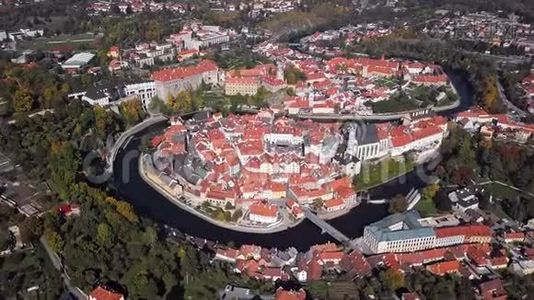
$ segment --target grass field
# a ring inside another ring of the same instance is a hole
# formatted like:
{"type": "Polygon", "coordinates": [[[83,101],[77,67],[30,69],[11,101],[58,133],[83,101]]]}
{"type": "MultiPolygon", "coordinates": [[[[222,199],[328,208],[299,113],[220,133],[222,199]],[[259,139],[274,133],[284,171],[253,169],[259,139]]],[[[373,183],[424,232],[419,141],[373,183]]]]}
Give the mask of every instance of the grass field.
{"type": "Polygon", "coordinates": [[[72,47],[75,49],[92,49],[96,47],[94,45],[97,40],[98,36],[90,33],[82,33],[84,34],[68,35],[64,34],[48,38],[43,37],[27,41],[21,41],[20,44],[23,48],[27,48],[43,50],[49,50],[54,48],[58,48],[67,46],[72,47]]]}
{"type": "Polygon", "coordinates": [[[400,161],[395,159],[389,158],[374,164],[366,164],[362,165],[362,169],[359,175],[356,176],[356,185],[360,190],[364,190],[388,181],[398,176],[406,173],[413,170],[414,166],[412,162],[408,160],[400,161]]]}

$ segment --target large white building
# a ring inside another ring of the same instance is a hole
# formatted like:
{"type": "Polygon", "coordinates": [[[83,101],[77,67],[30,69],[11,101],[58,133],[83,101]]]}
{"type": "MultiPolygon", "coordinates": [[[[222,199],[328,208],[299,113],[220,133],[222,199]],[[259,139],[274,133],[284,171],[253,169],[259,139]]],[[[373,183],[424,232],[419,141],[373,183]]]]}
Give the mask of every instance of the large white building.
{"type": "Polygon", "coordinates": [[[69,98],[73,99],[78,97],[92,105],[108,106],[113,105],[117,105],[125,101],[129,101],[136,98],[141,101],[145,110],[149,107],[152,98],[156,95],[155,84],[154,82],[141,82],[139,83],[134,83],[116,86],[112,86],[107,84],[97,83],[93,85],[85,91],[76,93],[69,94],[69,98]]]}
{"type": "Polygon", "coordinates": [[[95,56],[95,54],[87,52],[81,52],[83,53],[78,53],[74,55],[61,64],[61,66],[66,72],[73,73],[77,72],[91,62],[95,56]]]}
{"type": "Polygon", "coordinates": [[[198,50],[202,48],[207,48],[214,45],[225,43],[230,41],[230,36],[226,30],[224,30],[219,26],[196,25],[188,30],[184,30],[178,33],[173,34],[166,40],[184,49],[191,49],[198,50]]]}
{"type": "Polygon", "coordinates": [[[444,247],[467,243],[489,243],[492,238],[492,231],[488,226],[482,225],[470,225],[443,227],[436,228],[428,227],[424,227],[419,220],[421,220],[419,213],[415,210],[411,210],[407,212],[391,215],[381,220],[365,227],[364,232],[363,241],[373,253],[396,252],[410,252],[433,248],[444,247]]]}
{"type": "Polygon", "coordinates": [[[344,129],[346,134],[348,134],[347,149],[348,153],[357,157],[362,161],[375,159],[383,157],[387,155],[398,156],[411,151],[417,152],[423,158],[425,153],[436,150],[447,133],[447,120],[439,116],[417,116],[417,120],[408,120],[409,124],[395,125],[388,123],[375,124],[357,123],[348,124],[344,129]]]}
{"type": "Polygon", "coordinates": [[[145,109],[149,109],[148,108],[152,99],[152,98],[156,96],[156,91],[155,82],[152,81],[148,82],[144,82],[138,83],[128,84],[124,86],[124,92],[127,96],[136,95],[142,102],[145,109]]]}
{"type": "Polygon", "coordinates": [[[249,95],[251,96],[256,95],[259,88],[259,83],[257,79],[253,78],[226,78],[225,83],[225,95],[249,95]]]}
{"type": "Polygon", "coordinates": [[[365,227],[364,232],[363,241],[373,253],[396,252],[409,252],[422,250],[434,247],[435,241],[435,236],[433,228],[422,227],[418,220],[421,217],[417,211],[412,210],[405,213],[391,215],[377,222],[371,224],[365,227]]]}

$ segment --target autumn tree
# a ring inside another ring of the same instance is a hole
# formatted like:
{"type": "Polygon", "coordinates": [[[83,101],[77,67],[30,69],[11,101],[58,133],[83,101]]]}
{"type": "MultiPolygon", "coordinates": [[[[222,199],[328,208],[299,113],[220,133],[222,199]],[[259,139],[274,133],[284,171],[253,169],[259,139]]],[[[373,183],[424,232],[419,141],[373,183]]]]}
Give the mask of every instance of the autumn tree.
{"type": "Polygon", "coordinates": [[[138,217],[135,212],[133,208],[129,203],[122,201],[118,201],[116,205],[116,208],[117,212],[131,222],[138,222],[138,217]]]}
{"type": "Polygon", "coordinates": [[[439,184],[435,183],[430,185],[429,185],[422,190],[421,197],[420,201],[416,204],[415,208],[424,216],[428,216],[437,213],[437,210],[434,201],[436,195],[440,188],[439,184]]]}
{"type": "Polygon", "coordinates": [[[59,194],[60,198],[65,200],[69,200],[70,188],[74,185],[76,176],[80,163],[79,159],[72,144],[68,142],[54,142],[51,147],[51,154],[49,163],[50,177],[54,185],[54,187],[59,194]]]}
{"type": "Polygon", "coordinates": [[[64,246],[64,242],[60,234],[57,232],[51,229],[47,229],[44,234],[44,235],[46,239],[47,243],[52,250],[56,252],[60,252],[64,246]]]}
{"type": "Polygon", "coordinates": [[[94,113],[96,129],[97,134],[101,137],[105,137],[107,135],[108,129],[111,125],[113,122],[112,116],[102,107],[100,106],[95,106],[93,109],[94,113]]]}
{"type": "Polygon", "coordinates": [[[401,213],[406,211],[408,207],[408,203],[407,198],[400,194],[395,196],[391,199],[389,203],[389,207],[388,211],[391,213],[401,213]]]}
{"type": "Polygon", "coordinates": [[[293,85],[300,81],[306,80],[306,77],[304,73],[298,69],[292,66],[288,67],[284,70],[284,78],[288,84],[293,85]]]}
{"type": "Polygon", "coordinates": [[[144,112],[143,110],[141,101],[137,100],[133,100],[131,101],[127,101],[121,104],[120,106],[121,114],[125,122],[127,127],[129,127],[141,121],[144,116],[144,112]]]}
{"type": "Polygon", "coordinates": [[[97,228],[97,234],[96,238],[98,243],[102,246],[106,246],[106,247],[110,245],[112,241],[112,235],[111,230],[108,224],[104,223],[100,223],[97,228]]]}
{"type": "Polygon", "coordinates": [[[17,112],[27,112],[31,110],[33,106],[33,98],[29,90],[25,88],[21,88],[16,91],[13,98],[13,107],[16,113],[17,112]]]}
{"type": "Polygon", "coordinates": [[[150,41],[154,41],[158,42],[161,41],[162,30],[162,26],[160,22],[156,20],[151,20],[147,23],[145,35],[146,40],[150,41]]]}
{"type": "Polygon", "coordinates": [[[42,107],[45,108],[49,108],[58,107],[63,101],[68,93],[69,89],[69,85],[65,83],[57,86],[53,84],[45,86],[43,89],[42,95],[39,99],[42,107]]]}
{"type": "Polygon", "coordinates": [[[190,91],[182,90],[175,96],[169,95],[167,99],[167,104],[174,112],[178,112],[182,113],[191,111],[192,105],[192,96],[190,91]]]}
{"type": "Polygon", "coordinates": [[[389,288],[389,289],[394,291],[398,289],[406,286],[405,282],[405,278],[404,274],[400,271],[392,268],[390,268],[384,272],[382,276],[384,284],[389,288]]]}

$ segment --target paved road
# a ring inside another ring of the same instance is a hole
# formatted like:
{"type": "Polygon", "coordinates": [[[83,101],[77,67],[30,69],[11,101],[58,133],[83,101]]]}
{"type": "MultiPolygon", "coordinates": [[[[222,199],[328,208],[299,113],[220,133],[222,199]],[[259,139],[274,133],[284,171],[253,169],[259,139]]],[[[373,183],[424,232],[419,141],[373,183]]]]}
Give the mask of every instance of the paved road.
{"type": "Polygon", "coordinates": [[[504,92],[504,89],[501,84],[499,80],[497,78],[497,84],[500,96],[504,104],[505,104],[509,111],[510,112],[511,110],[516,112],[520,117],[525,117],[529,114],[518,107],[513,104],[513,103],[509,101],[504,92]]]}
{"type": "Polygon", "coordinates": [[[86,300],[88,297],[82,290],[77,287],[73,286],[70,278],[66,272],[62,263],[59,257],[48,245],[46,240],[44,236],[41,236],[40,241],[47,253],[54,267],[61,273],[61,277],[63,280],[64,284],[71,294],[73,294],[77,299],[81,299],[86,300]]]}
{"type": "Polygon", "coordinates": [[[107,170],[109,174],[113,174],[113,167],[116,156],[118,152],[125,143],[127,141],[129,141],[130,137],[139,132],[155,124],[168,120],[167,116],[160,115],[156,115],[150,117],[139,123],[122,133],[115,143],[107,159],[108,166],[107,170]]]}
{"type": "Polygon", "coordinates": [[[482,185],[486,185],[492,183],[496,183],[507,187],[513,189],[517,191],[528,195],[532,197],[534,197],[534,194],[516,187],[512,185],[499,181],[488,180],[477,184],[482,185]]]}
{"type": "Polygon", "coordinates": [[[445,106],[431,107],[427,108],[423,108],[395,113],[374,114],[368,115],[361,115],[357,113],[348,114],[330,113],[300,113],[289,115],[302,119],[327,120],[332,120],[349,121],[353,120],[370,121],[391,121],[398,120],[404,117],[409,116],[415,116],[425,114],[430,111],[439,112],[443,112],[457,108],[461,104],[461,100],[459,99],[451,104],[445,106]]]}

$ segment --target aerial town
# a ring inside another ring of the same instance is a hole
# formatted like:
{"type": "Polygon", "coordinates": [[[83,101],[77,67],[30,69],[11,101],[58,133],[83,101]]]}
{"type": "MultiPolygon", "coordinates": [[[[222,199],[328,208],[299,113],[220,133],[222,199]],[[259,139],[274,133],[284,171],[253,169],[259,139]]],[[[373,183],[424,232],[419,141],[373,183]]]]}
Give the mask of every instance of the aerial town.
{"type": "Polygon", "coordinates": [[[490,8],[473,2],[446,0],[434,6],[418,1],[209,0],[59,2],[53,11],[45,9],[49,1],[0,1],[0,162],[0,299],[122,300],[129,299],[268,299],[272,300],[343,299],[534,299],[534,5],[516,0],[497,0],[490,8]]]}

